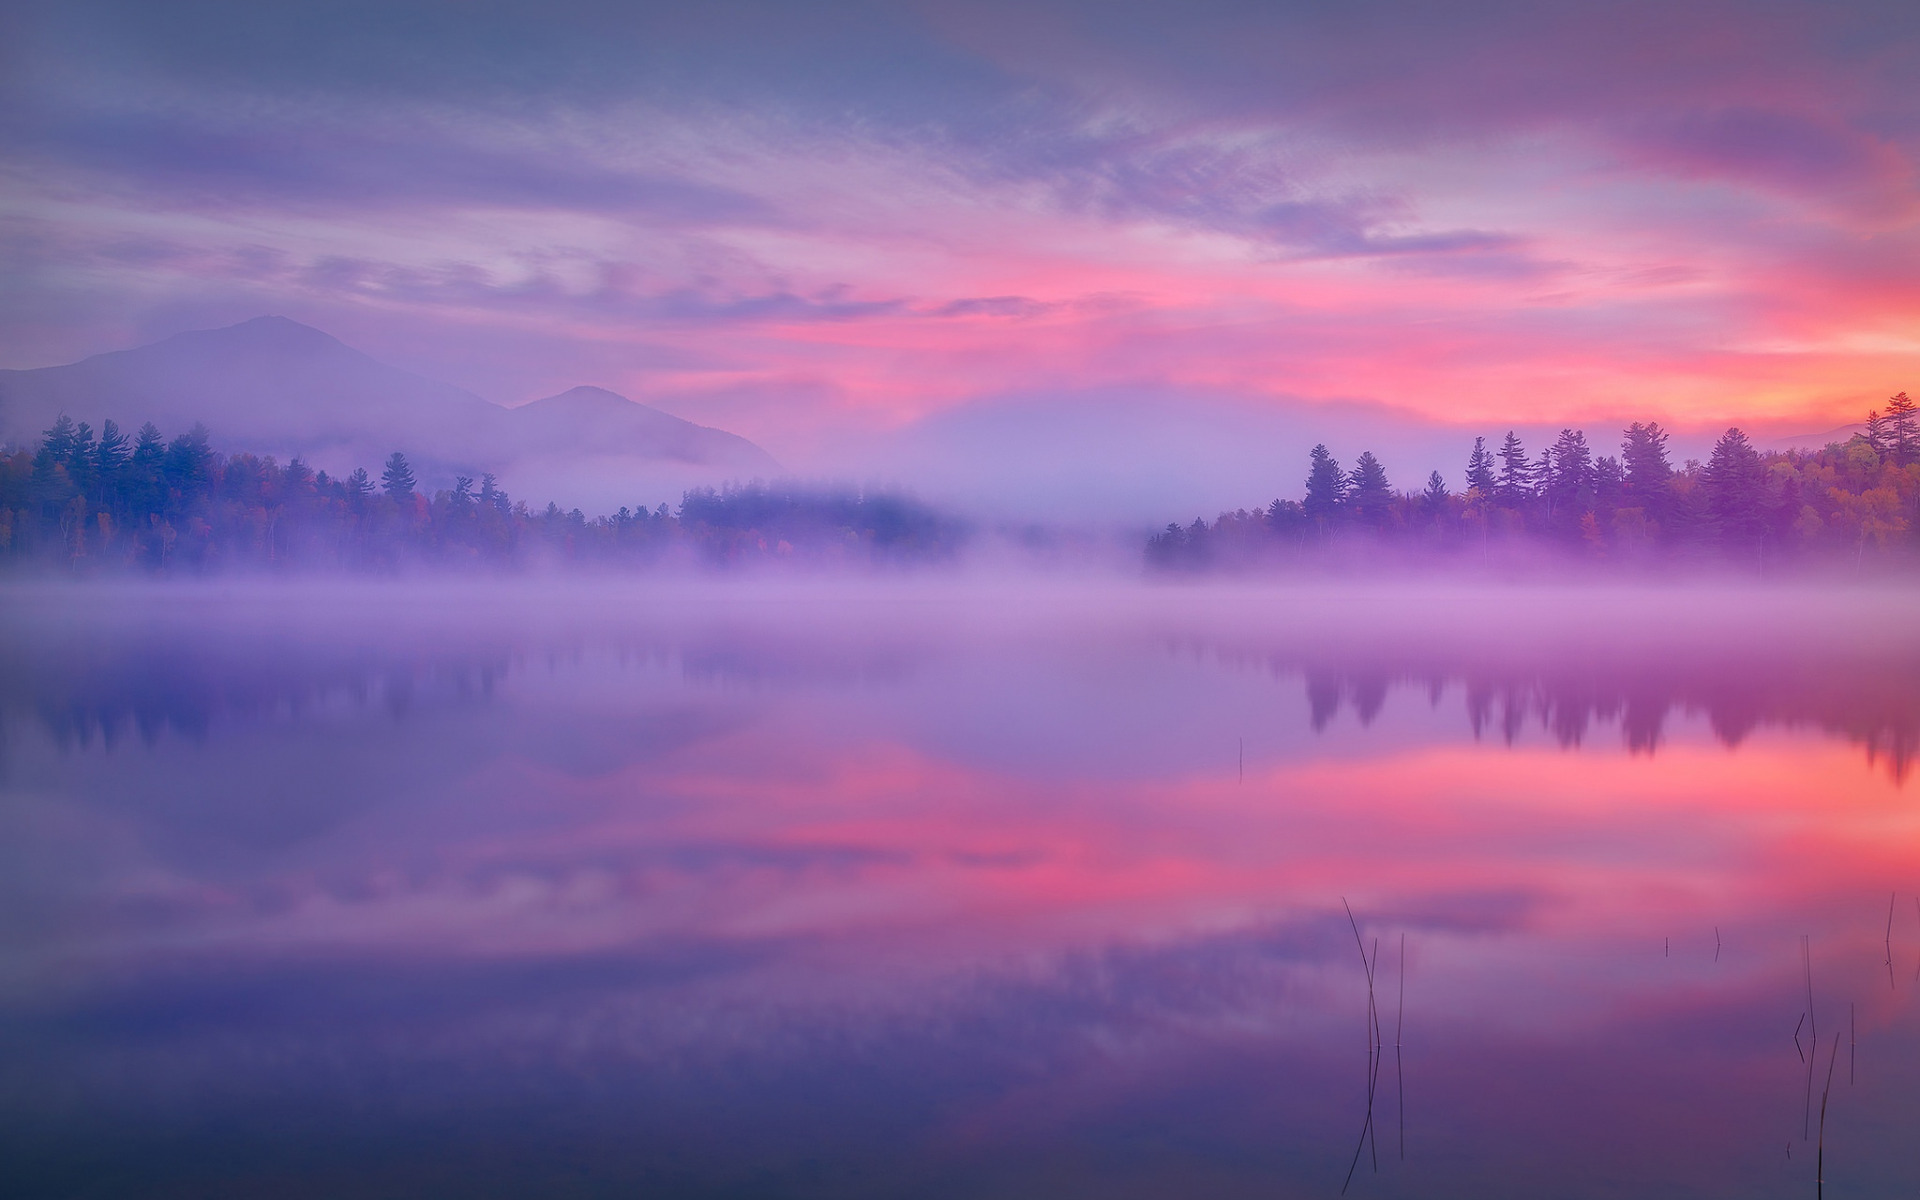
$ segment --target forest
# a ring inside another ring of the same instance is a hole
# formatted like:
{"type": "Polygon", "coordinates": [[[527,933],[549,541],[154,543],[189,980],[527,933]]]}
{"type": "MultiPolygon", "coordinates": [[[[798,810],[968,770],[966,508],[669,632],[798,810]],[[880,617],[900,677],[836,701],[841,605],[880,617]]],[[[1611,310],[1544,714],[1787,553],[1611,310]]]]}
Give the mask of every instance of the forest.
{"type": "Polygon", "coordinates": [[[34,448],[0,451],[0,560],[18,569],[200,571],[232,568],[389,570],[414,566],[522,567],[564,564],[721,566],[789,561],[858,565],[943,560],[955,554],[964,532],[957,522],[902,494],[758,483],[684,492],[678,511],[626,507],[603,517],[512,500],[489,473],[428,494],[419,486],[405,453],[393,452],[376,480],[363,467],[341,477],[313,470],[303,460],[218,452],[202,424],[169,440],[149,422],[130,437],[109,419],[98,430],[63,415],[34,448]]]}
{"type": "Polygon", "coordinates": [[[1478,437],[1467,457],[1459,492],[1436,470],[1417,492],[1396,491],[1377,456],[1364,451],[1348,471],[1320,444],[1310,452],[1303,500],[1277,499],[1264,508],[1220,513],[1212,523],[1170,524],[1146,543],[1146,561],[1155,570],[1181,572],[1306,564],[1457,561],[1590,563],[1616,568],[1709,565],[1755,571],[1864,570],[1920,562],[1920,424],[1913,401],[1902,391],[1868,418],[1864,432],[1814,451],[1760,451],[1738,427],[1720,436],[1707,462],[1671,463],[1668,434],[1656,423],[1635,422],[1623,431],[1619,455],[1597,455],[1583,430],[1567,429],[1534,457],[1511,431],[1497,450],[1478,437]]]}

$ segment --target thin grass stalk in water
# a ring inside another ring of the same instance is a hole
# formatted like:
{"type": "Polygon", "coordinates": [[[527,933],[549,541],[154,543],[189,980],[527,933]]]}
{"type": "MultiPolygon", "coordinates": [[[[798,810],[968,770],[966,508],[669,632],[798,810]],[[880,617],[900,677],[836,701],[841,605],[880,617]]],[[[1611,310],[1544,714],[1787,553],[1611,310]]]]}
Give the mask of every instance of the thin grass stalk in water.
{"type": "Polygon", "coordinates": [[[1404,1161],[1404,1072],[1402,1058],[1402,1036],[1404,1021],[1405,964],[1405,933],[1401,938],[1399,968],[1399,998],[1396,1027],[1397,1112],[1399,1132],[1399,1157],[1404,1161]]]}
{"type": "Polygon", "coordinates": [[[1367,1129],[1373,1170],[1378,1172],[1377,1129],[1373,1117],[1378,1090],[1378,1079],[1380,1067],[1384,1057],[1375,992],[1371,982],[1377,973],[1378,951],[1378,939],[1375,938],[1369,974],[1369,1011],[1372,1024],[1371,1037],[1373,1048],[1370,1064],[1367,1129]]]}
{"type": "Polygon", "coordinates": [[[1891,936],[1897,892],[1890,894],[1888,923],[1887,921],[1885,948],[1886,952],[1885,963],[1888,974],[1890,991],[1895,990],[1895,985],[1893,967],[1893,957],[1891,947],[1891,936]]]}
{"type": "Polygon", "coordinates": [[[1816,1195],[1818,1200],[1823,1197],[1824,1181],[1824,1125],[1828,1098],[1831,1088],[1834,1060],[1837,1055],[1837,1039],[1830,1051],[1830,1064],[1826,1085],[1823,1091],[1822,1106],[1820,1111],[1819,1138],[1817,1144],[1816,1173],[1816,1195]]]}
{"type": "Polygon", "coordinates": [[[1368,1084],[1367,1107],[1360,1135],[1341,1194],[1345,1194],[1349,1187],[1361,1153],[1367,1147],[1373,1124],[1374,1091],[1377,1078],[1375,1036],[1377,1025],[1375,1013],[1375,1000],[1373,964],[1368,958],[1364,941],[1361,936],[1350,905],[1343,896],[1342,900],[1360,953],[1368,987],[1367,1037],[1368,1041],[1368,1057],[1367,1072],[1368,1084]]]}
{"type": "Polygon", "coordinates": [[[1808,1068],[1803,1119],[1803,1140],[1810,1140],[1812,1131],[1811,1088],[1818,1040],[1817,1031],[1817,1017],[1814,1008],[1810,961],[1810,940],[1807,935],[1803,935],[1803,961],[1806,983],[1811,1046],[1807,1061],[1808,1068]]]}

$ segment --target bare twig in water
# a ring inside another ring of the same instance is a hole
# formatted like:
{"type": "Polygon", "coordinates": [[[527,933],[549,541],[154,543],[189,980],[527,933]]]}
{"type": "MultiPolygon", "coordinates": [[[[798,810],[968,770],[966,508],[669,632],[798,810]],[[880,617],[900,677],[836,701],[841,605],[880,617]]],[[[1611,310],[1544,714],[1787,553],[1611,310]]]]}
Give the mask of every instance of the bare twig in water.
{"type": "Polygon", "coordinates": [[[1855,1004],[1850,1001],[1849,1010],[1849,1031],[1850,1067],[1849,1086],[1854,1085],[1856,1074],[1857,1042],[1856,1033],[1855,1004]]]}
{"type": "Polygon", "coordinates": [[[1360,1142],[1357,1146],[1346,1177],[1341,1190],[1341,1195],[1345,1195],[1351,1183],[1361,1153],[1365,1146],[1366,1138],[1366,1128],[1364,1124],[1360,1142]]]}
{"type": "Polygon", "coordinates": [[[1805,1025],[1807,1015],[1804,1011],[1800,1017],[1793,1035],[1793,1040],[1796,1047],[1796,1052],[1804,1063],[1806,1059],[1805,1053],[1801,1046],[1799,1035],[1800,1031],[1805,1025]]]}
{"type": "Polygon", "coordinates": [[[1885,947],[1886,952],[1885,963],[1888,974],[1890,990],[1895,990],[1895,985],[1893,967],[1893,957],[1891,947],[1891,936],[1897,892],[1890,893],[1889,914],[1887,925],[1885,947]]]}
{"type": "Polygon", "coordinates": [[[1716,946],[1714,960],[1716,964],[1719,959],[1721,951],[1721,936],[1719,927],[1715,926],[1716,942],[1716,946]]]}
{"type": "MultiPolygon", "coordinates": [[[[1378,1077],[1383,1057],[1383,1038],[1380,1031],[1378,1011],[1373,989],[1369,988],[1369,1007],[1372,1020],[1372,1039],[1374,1048],[1370,1067],[1368,1121],[1367,1125],[1373,1170],[1378,1172],[1377,1130],[1372,1119],[1374,1100],[1378,1093],[1378,1077]]],[[[1371,980],[1377,974],[1378,952],[1378,939],[1375,938],[1369,976],[1371,980]]]]}
{"type": "Polygon", "coordinates": [[[1805,972],[1808,1005],[1807,1014],[1810,1027],[1810,1052],[1807,1058],[1808,1068],[1805,1107],[1803,1118],[1803,1140],[1809,1140],[1811,1136],[1811,1085],[1814,1067],[1814,1058],[1817,1054],[1817,1018],[1814,1008],[1810,961],[1810,940],[1807,935],[1803,935],[1803,964],[1805,972]]]}
{"type": "Polygon", "coordinates": [[[1816,1194],[1817,1200],[1823,1197],[1824,1179],[1824,1123],[1831,1086],[1834,1062],[1837,1052],[1837,1038],[1830,1052],[1830,1062],[1826,1085],[1823,1092],[1819,1126],[1819,1139],[1817,1145],[1816,1174],[1816,1194]]]}
{"type": "Polygon", "coordinates": [[[1405,933],[1401,935],[1399,970],[1399,1001],[1396,1022],[1396,1041],[1397,1111],[1399,1130],[1399,1157],[1404,1161],[1404,1074],[1402,1060],[1402,1036],[1404,1020],[1405,968],[1405,933]]]}
{"type": "MultiPolygon", "coordinates": [[[[1343,1196],[1351,1183],[1361,1152],[1366,1149],[1373,1131],[1373,1119],[1378,1067],[1378,1025],[1375,999],[1374,966],[1377,959],[1377,938],[1374,958],[1370,960],[1350,905],[1343,896],[1343,906],[1346,910],[1361,958],[1368,989],[1368,1003],[1366,1032],[1368,1041],[1367,1098],[1366,1111],[1360,1136],[1346,1179],[1341,1190],[1343,1196]]],[[[1374,1168],[1377,1172],[1377,1147],[1374,1158],[1374,1168]]]]}

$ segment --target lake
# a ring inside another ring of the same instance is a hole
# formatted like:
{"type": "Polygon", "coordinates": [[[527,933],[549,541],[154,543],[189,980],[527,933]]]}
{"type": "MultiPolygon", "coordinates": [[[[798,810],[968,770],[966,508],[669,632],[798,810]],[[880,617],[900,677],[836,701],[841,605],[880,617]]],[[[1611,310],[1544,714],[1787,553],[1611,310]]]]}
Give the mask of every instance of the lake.
{"type": "Polygon", "coordinates": [[[0,1151],[17,1196],[1747,1196],[1920,1194],[1912,1132],[1920,1107],[1920,631],[1898,590],[1457,588],[1434,585],[1147,586],[1131,580],[871,580],[12,586],[0,594],[0,1151]]]}

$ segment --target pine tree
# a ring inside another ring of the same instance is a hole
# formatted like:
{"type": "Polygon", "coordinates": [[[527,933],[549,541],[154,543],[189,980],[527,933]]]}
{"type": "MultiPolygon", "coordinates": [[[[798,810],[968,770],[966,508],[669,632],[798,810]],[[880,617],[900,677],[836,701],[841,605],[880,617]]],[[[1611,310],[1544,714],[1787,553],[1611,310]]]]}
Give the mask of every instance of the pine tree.
{"type": "Polygon", "coordinates": [[[1878,409],[1870,412],[1865,423],[1864,437],[1869,446],[1879,455],[1886,456],[1891,449],[1892,439],[1888,421],[1878,409]]]}
{"type": "Polygon", "coordinates": [[[131,457],[131,444],[112,419],[103,420],[101,434],[94,451],[93,473],[97,483],[97,507],[119,513],[125,513],[127,479],[126,470],[131,457]]]}
{"type": "Polygon", "coordinates": [[[1596,510],[1611,510],[1619,506],[1624,489],[1624,472],[1619,460],[1612,456],[1600,456],[1594,460],[1593,485],[1596,510]]]}
{"type": "Polygon", "coordinates": [[[1635,422],[1624,431],[1621,456],[1627,504],[1642,508],[1648,516],[1657,518],[1665,516],[1671,494],[1673,471],[1668,455],[1667,445],[1669,435],[1656,423],[1635,422]]]}
{"type": "Polygon", "coordinates": [[[1392,492],[1384,467],[1370,451],[1363,451],[1347,480],[1348,503],[1368,524],[1378,524],[1383,521],[1392,502],[1392,492]]]}
{"type": "Polygon", "coordinates": [[[1723,542],[1742,546],[1764,531],[1770,505],[1767,473],[1759,455],[1741,430],[1731,427],[1716,444],[1702,478],[1709,514],[1723,542]]]}
{"type": "Polygon", "coordinates": [[[33,494],[46,511],[62,509],[72,501],[76,490],[68,469],[75,438],[75,423],[63,412],[51,427],[45,430],[32,462],[32,480],[33,494]]]}
{"type": "Polygon", "coordinates": [[[298,506],[306,505],[315,492],[320,480],[302,458],[297,456],[291,459],[282,473],[280,490],[283,502],[298,506]]]}
{"type": "Polygon", "coordinates": [[[1445,509],[1450,493],[1440,471],[1435,470],[1431,472],[1426,486],[1421,496],[1423,510],[1430,514],[1437,514],[1445,509]]]}
{"type": "Polygon", "coordinates": [[[159,429],[151,422],[145,422],[137,432],[127,472],[128,509],[136,516],[152,517],[159,515],[164,506],[163,472],[165,455],[165,444],[159,429]]]}
{"type": "Polygon", "coordinates": [[[145,422],[137,432],[133,451],[132,460],[136,465],[151,465],[157,469],[164,454],[164,441],[159,429],[151,422],[145,422]]]}
{"type": "Polygon", "coordinates": [[[162,468],[168,484],[184,493],[193,492],[208,481],[213,463],[213,453],[210,443],[210,433],[204,424],[196,423],[188,432],[177,436],[169,445],[162,468]]]}
{"type": "Polygon", "coordinates": [[[36,463],[43,459],[51,463],[65,463],[71,455],[75,439],[75,423],[67,414],[61,413],[52,426],[43,432],[41,444],[36,453],[36,463]]]}
{"type": "Polygon", "coordinates": [[[1494,455],[1487,449],[1484,437],[1476,437],[1466,472],[1466,484],[1469,491],[1477,489],[1485,496],[1493,496],[1495,488],[1494,455]]]}
{"type": "Polygon", "coordinates": [[[1336,513],[1345,497],[1346,478],[1324,444],[1317,444],[1310,453],[1310,470],[1306,482],[1306,492],[1304,507],[1309,516],[1321,521],[1329,519],[1336,513]]]}
{"type": "Polygon", "coordinates": [[[416,481],[407,459],[401,451],[395,451],[389,457],[381,478],[382,491],[389,500],[398,501],[411,498],[415,491],[416,481]]]}
{"type": "Polygon", "coordinates": [[[1591,451],[1583,432],[1564,428],[1554,445],[1543,458],[1548,467],[1543,488],[1551,512],[1560,517],[1570,517],[1589,508],[1594,486],[1594,469],[1591,451]]]}
{"type": "Polygon", "coordinates": [[[81,422],[74,427],[66,463],[69,477],[80,491],[92,499],[98,479],[97,446],[92,428],[87,422],[81,422]]]}
{"type": "Polygon", "coordinates": [[[1532,492],[1533,470],[1520,439],[1511,430],[1506,437],[1499,455],[1501,466],[1495,491],[1501,503],[1509,507],[1518,507],[1532,492]]]}
{"type": "Polygon", "coordinates": [[[101,421],[100,426],[100,442],[94,447],[93,456],[94,466],[103,475],[116,474],[133,456],[133,443],[129,442],[126,434],[120,432],[120,426],[112,421],[101,421]]]}
{"type": "Polygon", "coordinates": [[[1920,415],[1916,414],[1915,402],[1903,391],[1890,398],[1887,411],[1889,447],[1897,463],[1904,466],[1920,454],[1920,415]]]}

